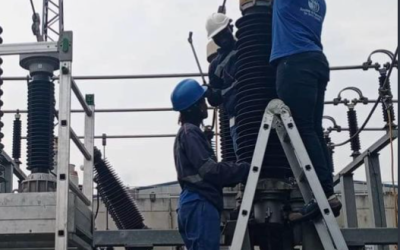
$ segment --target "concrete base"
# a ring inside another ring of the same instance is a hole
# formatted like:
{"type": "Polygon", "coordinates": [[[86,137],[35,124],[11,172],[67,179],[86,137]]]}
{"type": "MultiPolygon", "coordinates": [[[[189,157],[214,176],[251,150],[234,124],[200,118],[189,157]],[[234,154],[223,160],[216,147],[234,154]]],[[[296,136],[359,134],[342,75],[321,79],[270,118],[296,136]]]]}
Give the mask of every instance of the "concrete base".
{"type": "Polygon", "coordinates": [[[57,181],[56,177],[50,174],[42,173],[33,173],[28,176],[28,178],[21,183],[21,190],[19,190],[23,193],[42,192],[55,192],[56,190],[56,185],[57,181]]]}
{"type": "MultiPolygon", "coordinates": [[[[56,193],[30,193],[8,194],[0,194],[0,249],[16,250],[21,249],[29,250],[38,249],[54,249],[55,234],[56,200],[56,193]]],[[[68,211],[70,220],[68,222],[68,235],[71,249],[91,249],[92,235],[92,214],[88,207],[72,193],[70,193],[70,202],[68,211]]]]}

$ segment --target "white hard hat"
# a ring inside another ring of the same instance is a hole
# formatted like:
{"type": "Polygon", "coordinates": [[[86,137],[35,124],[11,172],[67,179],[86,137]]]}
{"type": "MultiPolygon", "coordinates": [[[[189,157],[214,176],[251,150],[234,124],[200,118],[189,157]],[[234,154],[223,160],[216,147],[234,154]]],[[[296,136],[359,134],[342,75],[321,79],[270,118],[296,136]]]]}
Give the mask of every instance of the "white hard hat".
{"type": "Polygon", "coordinates": [[[211,39],[212,38],[229,25],[231,21],[227,16],[221,13],[213,13],[207,20],[206,25],[206,29],[208,34],[208,38],[211,39]]]}
{"type": "Polygon", "coordinates": [[[219,50],[219,46],[212,40],[210,40],[207,45],[207,59],[210,63],[210,59],[208,58],[212,58],[214,54],[215,56],[217,53],[218,48],[219,50]]]}

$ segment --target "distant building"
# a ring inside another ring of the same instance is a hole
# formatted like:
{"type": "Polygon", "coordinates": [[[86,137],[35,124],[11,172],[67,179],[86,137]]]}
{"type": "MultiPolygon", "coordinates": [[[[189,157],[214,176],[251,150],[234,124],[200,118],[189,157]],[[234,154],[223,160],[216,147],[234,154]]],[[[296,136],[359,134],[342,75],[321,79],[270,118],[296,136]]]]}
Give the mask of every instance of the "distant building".
{"type": "MultiPolygon", "coordinates": [[[[177,229],[177,216],[176,212],[178,200],[181,189],[177,182],[166,183],[143,187],[132,188],[130,190],[145,220],[145,224],[152,229],[177,229]]],[[[355,181],[356,203],[358,214],[358,224],[360,228],[366,228],[371,227],[371,219],[369,207],[367,187],[366,182],[359,181],[355,181]]],[[[395,214],[394,209],[395,199],[392,193],[392,185],[385,184],[383,187],[385,203],[387,223],[388,227],[395,227],[395,214]]],[[[100,203],[99,212],[96,221],[96,230],[106,230],[106,213],[104,205],[100,203]]],[[[113,221],[110,216],[108,219],[108,227],[111,231],[116,229],[113,221]]],[[[154,250],[177,250],[173,247],[161,247],[154,250]]],[[[338,219],[339,226],[343,227],[344,223],[342,214],[338,219]]],[[[234,205],[231,201],[235,199],[227,199],[228,205],[231,209],[234,205]]],[[[234,192],[227,191],[228,195],[235,195],[234,192]]],[[[94,207],[96,208],[97,204],[97,199],[95,199],[94,207]]],[[[335,191],[340,195],[340,189],[335,191]]]]}

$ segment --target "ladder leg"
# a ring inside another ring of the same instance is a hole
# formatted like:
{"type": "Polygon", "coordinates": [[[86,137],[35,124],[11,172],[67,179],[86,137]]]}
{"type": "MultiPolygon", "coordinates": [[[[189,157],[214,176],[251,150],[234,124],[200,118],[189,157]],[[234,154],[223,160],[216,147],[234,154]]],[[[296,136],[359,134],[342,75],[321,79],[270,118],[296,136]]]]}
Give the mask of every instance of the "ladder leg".
{"type": "Polygon", "coordinates": [[[326,250],[327,249],[349,250],[347,246],[329,204],[312,164],[292,117],[288,109],[281,112],[281,121],[278,119],[275,127],[296,179],[300,189],[307,204],[313,197],[317,201],[323,220],[314,223],[326,250]],[[330,239],[326,237],[330,235],[330,239]],[[290,138],[288,141],[286,137],[290,138]]]}
{"type": "MultiPolygon", "coordinates": [[[[275,127],[279,138],[281,142],[287,158],[291,166],[293,173],[296,178],[300,190],[306,203],[308,203],[313,197],[310,188],[303,182],[299,180],[301,173],[301,168],[297,159],[294,151],[292,147],[285,142],[286,138],[286,134],[283,125],[279,122],[275,127]]],[[[335,249],[334,245],[324,223],[321,221],[319,221],[314,223],[325,250],[331,250],[335,249]]]]}
{"type": "Polygon", "coordinates": [[[274,119],[274,115],[267,110],[266,108],[263,118],[258,136],[252,161],[251,166],[250,172],[248,177],[240,210],[230,250],[241,250],[242,248],[247,228],[256,189],[260,174],[265,152],[274,119]]]}

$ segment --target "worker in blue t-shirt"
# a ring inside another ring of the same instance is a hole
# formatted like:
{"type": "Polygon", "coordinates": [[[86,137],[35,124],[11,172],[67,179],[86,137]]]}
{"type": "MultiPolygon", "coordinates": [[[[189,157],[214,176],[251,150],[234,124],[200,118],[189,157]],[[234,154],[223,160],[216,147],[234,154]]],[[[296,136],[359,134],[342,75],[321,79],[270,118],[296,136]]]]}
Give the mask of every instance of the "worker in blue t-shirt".
{"type": "Polygon", "coordinates": [[[247,163],[217,162],[214,151],[206,137],[200,128],[201,125],[208,115],[205,97],[208,87],[202,86],[196,81],[191,79],[187,79],[180,82],[175,88],[171,96],[171,100],[173,105],[173,109],[180,112],[180,121],[181,127],[177,135],[174,146],[174,155],[176,168],[178,177],[178,181],[182,189],[179,200],[178,211],[178,223],[179,231],[183,239],[188,250],[220,250],[220,214],[223,209],[223,187],[233,186],[246,181],[249,171],[251,165],[247,163]]]}
{"type": "MultiPolygon", "coordinates": [[[[329,203],[335,215],[339,216],[342,205],[334,192],[332,167],[326,143],[324,142],[322,125],[325,91],[330,78],[329,64],[324,54],[321,39],[322,28],[326,12],[326,5],[325,0],[274,0],[273,7],[273,38],[270,62],[277,66],[277,75],[276,84],[278,97],[290,108],[300,134],[313,164],[329,203]]],[[[318,205],[314,202],[307,204],[299,211],[292,212],[289,216],[290,221],[300,221],[314,217],[319,212],[318,205]]]]}

